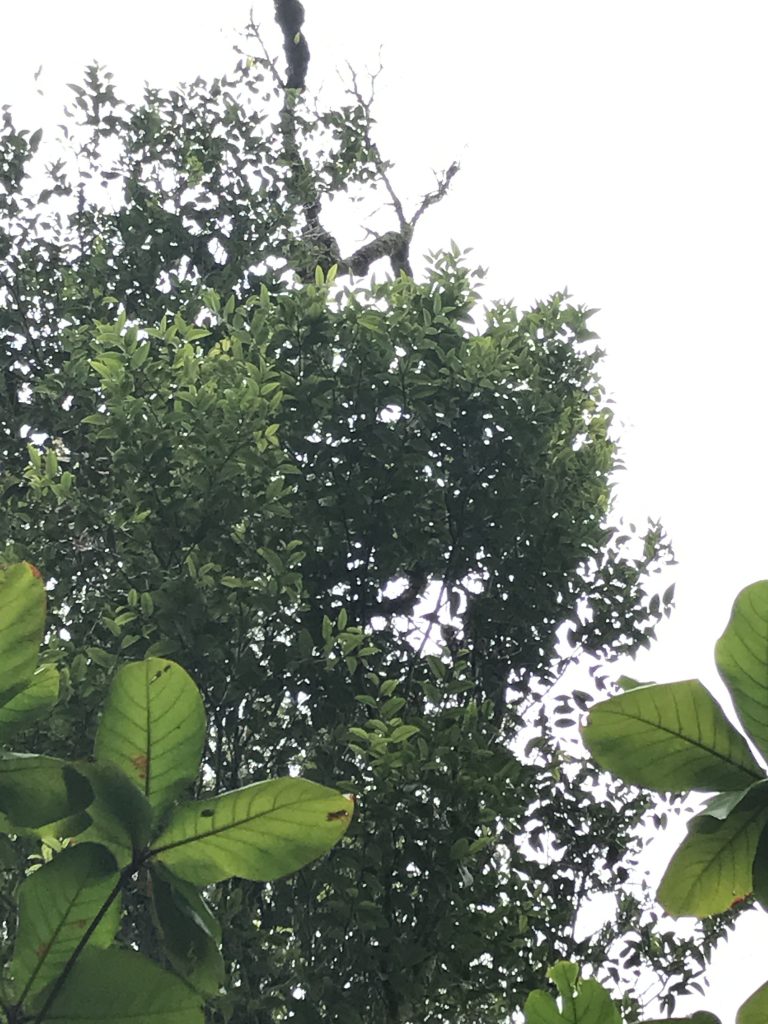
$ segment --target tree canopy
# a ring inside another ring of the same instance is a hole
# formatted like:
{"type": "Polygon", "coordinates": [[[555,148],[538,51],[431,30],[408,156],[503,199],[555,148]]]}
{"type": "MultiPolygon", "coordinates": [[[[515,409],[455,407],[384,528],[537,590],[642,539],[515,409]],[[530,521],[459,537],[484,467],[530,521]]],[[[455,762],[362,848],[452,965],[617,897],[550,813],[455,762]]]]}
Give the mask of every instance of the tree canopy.
{"type": "Polygon", "coordinates": [[[62,667],[65,701],[48,725],[29,730],[29,749],[83,757],[91,748],[106,687],[124,660],[172,657],[199,683],[208,715],[201,796],[292,772],[355,794],[360,808],[344,843],[288,881],[224,881],[210,893],[222,924],[228,992],[212,1005],[210,1021],[396,1024],[509,1020],[557,959],[576,959],[614,977],[651,970],[673,998],[703,966],[718,924],[689,940],[650,934],[655,918],[642,899],[618,889],[614,920],[590,936],[576,938],[576,918],[594,894],[614,892],[636,860],[647,799],[564,753],[557,737],[592,700],[589,692],[544,700],[576,656],[589,654],[598,665],[647,643],[665,606],[651,578],[670,555],[659,526],[632,537],[611,514],[612,475],[619,464],[589,311],[560,292],[522,312],[506,302],[483,308],[478,273],[456,245],[432,256],[424,279],[413,278],[409,256],[417,221],[444,193],[456,168],[447,171],[409,217],[390,186],[386,163],[373,141],[371,108],[353,83],[349,105],[332,111],[313,107],[305,89],[309,56],[299,3],[276,0],[288,61],[284,75],[250,32],[246,51],[229,76],[163,91],[148,87],[137,105],[120,100],[108,73],[94,66],[75,90],[65,129],[67,153],[40,167],[41,133],[19,129],[6,110],[0,137],[0,437],[2,465],[0,539],[8,560],[29,559],[49,581],[50,650],[62,667]],[[390,199],[394,227],[347,255],[323,224],[325,203],[353,188],[390,199]]]}

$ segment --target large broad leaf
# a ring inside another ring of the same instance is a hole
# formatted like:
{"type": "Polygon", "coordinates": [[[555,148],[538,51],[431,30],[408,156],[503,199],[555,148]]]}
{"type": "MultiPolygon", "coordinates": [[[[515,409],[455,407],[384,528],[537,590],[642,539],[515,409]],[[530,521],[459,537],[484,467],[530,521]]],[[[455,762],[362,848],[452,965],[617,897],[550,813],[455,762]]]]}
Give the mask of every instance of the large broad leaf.
{"type": "MultiPolygon", "coordinates": [[[[86,949],[76,963],[44,1017],[46,1024],[203,1024],[203,1014],[200,997],[183,981],[136,952],[115,948],[103,949],[86,949]]],[[[42,1008],[47,994],[42,993],[38,1003],[42,1008]]]]}
{"type": "MultiPolygon", "coordinates": [[[[113,858],[104,848],[90,844],[68,848],[27,878],[19,889],[19,925],[11,971],[18,1002],[24,1002],[56,978],[115,888],[119,875],[113,858]]],[[[115,898],[89,938],[89,943],[101,948],[109,945],[116,934],[120,915],[119,902],[115,898]]]]}
{"type": "Polygon", "coordinates": [[[739,718],[750,737],[763,755],[768,757],[768,581],[761,581],[742,590],[733,605],[731,617],[724,633],[717,643],[715,653],[718,670],[731,695],[739,718]]]}
{"type": "Polygon", "coordinates": [[[46,606],[44,585],[38,569],[28,563],[0,566],[0,695],[18,693],[31,677],[37,663],[39,648],[43,638],[46,606]]]}
{"type": "Polygon", "coordinates": [[[736,1020],[736,1024],[765,1024],[768,1019],[768,983],[765,983],[750,996],[737,1012],[736,1020]]]}
{"type": "Polygon", "coordinates": [[[699,681],[691,680],[670,684],[655,684],[630,690],[599,704],[592,709],[582,735],[585,744],[598,763],[629,783],[659,791],[716,790],[741,790],[765,775],[752,755],[745,740],[729,723],[719,706],[699,681]]]}
{"type": "Polygon", "coordinates": [[[199,769],[206,728],[205,714],[199,690],[185,671],[173,662],[157,658],[149,658],[144,661],[128,664],[119,671],[111,687],[96,737],[95,752],[97,761],[114,764],[136,782],[157,815],[167,808],[196,777],[199,769]]]}
{"type": "Polygon", "coordinates": [[[526,1024],[563,1024],[563,1018],[552,995],[540,990],[535,990],[529,994],[524,1005],[524,1015],[526,1024]]]}
{"type": "Polygon", "coordinates": [[[69,763],[59,759],[42,756],[2,752],[0,756],[0,810],[12,825],[36,828],[78,813],[86,808],[92,799],[93,794],[89,782],[69,763]]]}
{"type": "MultiPolygon", "coordinates": [[[[21,728],[45,714],[57,701],[59,693],[59,673],[53,665],[45,665],[34,673],[26,686],[13,694],[4,703],[0,703],[0,741],[5,741],[21,728]]],[[[0,699],[7,695],[7,691],[0,699]]]]}
{"type": "Polygon", "coordinates": [[[658,900],[667,912],[676,917],[685,916],[705,917],[726,910],[751,892],[753,864],[759,838],[768,820],[764,784],[751,789],[739,804],[724,819],[704,812],[691,820],[688,827],[689,833],[672,858],[659,887],[658,900]]]}
{"type": "Polygon", "coordinates": [[[172,966],[189,984],[206,996],[215,996],[223,984],[225,973],[224,962],[220,951],[221,929],[199,891],[189,883],[177,878],[159,864],[153,864],[152,869],[152,908],[153,918],[162,938],[164,949],[172,966]]]}
{"type": "Polygon", "coordinates": [[[143,849],[150,839],[152,811],[147,799],[134,783],[115,765],[109,764],[76,762],[76,767],[90,783],[94,796],[85,813],[88,820],[78,835],[78,842],[92,842],[102,844],[108,848],[121,868],[130,863],[135,853],[143,849]]]}
{"type": "Polygon", "coordinates": [[[555,984],[560,994],[562,1009],[558,1008],[552,996],[542,991],[532,992],[527,999],[524,1008],[525,1024],[622,1024],[618,1008],[605,988],[593,979],[580,981],[578,965],[562,960],[548,971],[548,975],[555,984]]]}
{"type": "Polygon", "coordinates": [[[153,843],[154,855],[180,877],[197,885],[207,885],[234,876],[260,881],[268,881],[292,873],[329,850],[344,834],[352,817],[353,805],[351,799],[323,786],[303,779],[286,777],[255,784],[212,799],[190,802],[179,807],[173,812],[166,828],[153,843]]]}
{"type": "Polygon", "coordinates": [[[764,910],[768,909],[768,826],[762,831],[757,844],[752,869],[752,891],[756,899],[764,910]]]}
{"type": "Polygon", "coordinates": [[[642,1022],[642,1024],[721,1024],[720,1018],[707,1011],[697,1011],[692,1014],[683,1018],[665,1018],[642,1022]]]}
{"type": "Polygon", "coordinates": [[[26,827],[15,824],[5,815],[0,812],[0,833],[10,834],[16,836],[27,836],[41,840],[52,839],[59,840],[75,836],[83,832],[92,821],[85,810],[65,818],[51,822],[39,827],[26,827]]]}

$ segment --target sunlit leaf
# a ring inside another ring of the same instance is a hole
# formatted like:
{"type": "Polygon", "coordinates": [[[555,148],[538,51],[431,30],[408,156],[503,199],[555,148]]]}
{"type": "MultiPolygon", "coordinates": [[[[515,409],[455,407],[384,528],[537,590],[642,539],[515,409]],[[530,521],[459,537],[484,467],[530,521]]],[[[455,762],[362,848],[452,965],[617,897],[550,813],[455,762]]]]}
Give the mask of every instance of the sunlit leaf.
{"type": "Polygon", "coordinates": [[[9,696],[22,689],[34,672],[44,631],[46,602],[43,582],[37,569],[29,563],[23,563],[0,566],[0,703],[5,695],[9,696]]]}
{"type": "Polygon", "coordinates": [[[702,813],[689,822],[689,833],[672,858],[659,887],[658,900],[667,912],[675,917],[685,916],[704,917],[724,911],[751,892],[753,863],[760,834],[768,821],[768,814],[763,787],[755,787],[756,793],[750,792],[724,820],[702,813]]]}
{"type": "MultiPolygon", "coordinates": [[[[104,848],[89,843],[68,848],[33,873],[22,883],[19,893],[19,925],[11,971],[18,1000],[24,1002],[29,995],[36,993],[57,977],[110,895],[119,877],[114,860],[104,848]]],[[[105,947],[113,940],[119,923],[119,901],[115,898],[88,940],[91,945],[105,947]]]]}
{"type": "Polygon", "coordinates": [[[597,762],[627,782],[659,791],[716,790],[741,790],[765,775],[751,753],[745,740],[728,721],[719,706],[699,681],[690,680],[671,684],[657,684],[631,689],[593,707],[582,733],[585,744],[597,762]]]}
{"type": "Polygon", "coordinates": [[[765,1024],[768,1019],[768,981],[759,988],[742,1004],[737,1013],[736,1024],[765,1024]]]}
{"type": "MultiPolygon", "coordinates": [[[[200,997],[182,980],[136,952],[112,947],[108,949],[86,949],[78,959],[64,985],[45,1015],[46,1024],[158,1024],[204,1024],[200,997]]],[[[37,1001],[41,1005],[47,996],[44,991],[37,1001]]]]}
{"type": "Polygon", "coordinates": [[[761,581],[747,587],[739,593],[733,606],[729,622],[715,649],[717,668],[730,693],[739,718],[750,737],[763,755],[768,757],[768,581],[761,581]]]}
{"type": "Polygon", "coordinates": [[[114,764],[139,786],[155,812],[159,813],[171,804],[196,778],[200,763],[206,727],[204,708],[198,688],[186,672],[173,662],[158,658],[151,658],[123,666],[112,683],[96,738],[95,749],[97,761],[114,764]]]}
{"type": "Polygon", "coordinates": [[[559,992],[561,1004],[560,1009],[551,995],[542,991],[532,992],[527,999],[524,1008],[526,1024],[621,1024],[618,1008],[605,988],[594,979],[580,980],[578,965],[567,961],[561,961],[549,969],[548,976],[555,984],[559,992]]]}
{"type": "Polygon", "coordinates": [[[285,777],[251,785],[215,798],[184,803],[173,812],[166,828],[153,843],[154,855],[180,877],[198,885],[205,885],[234,876],[255,880],[267,881],[292,873],[329,850],[345,833],[353,814],[353,802],[342,794],[304,779],[285,777]]]}

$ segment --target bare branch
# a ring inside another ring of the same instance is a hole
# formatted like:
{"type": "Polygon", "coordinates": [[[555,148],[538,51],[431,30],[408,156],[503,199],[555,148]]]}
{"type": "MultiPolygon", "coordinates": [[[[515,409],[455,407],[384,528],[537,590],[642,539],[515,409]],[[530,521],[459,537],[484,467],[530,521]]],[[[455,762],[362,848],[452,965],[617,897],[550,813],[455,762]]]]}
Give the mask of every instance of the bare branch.
{"type": "Polygon", "coordinates": [[[309,244],[316,264],[300,269],[299,276],[305,280],[312,280],[315,265],[320,265],[325,271],[335,264],[339,275],[364,276],[378,259],[389,258],[395,277],[403,272],[412,277],[409,253],[414,225],[427,209],[443,197],[458,166],[455,162],[439,182],[437,188],[425,196],[413,217],[409,219],[388,175],[389,166],[368,133],[368,127],[373,121],[371,109],[376,79],[381,69],[370,76],[370,98],[363,97],[354,69],[349,68],[352,84],[350,91],[366,115],[366,140],[378,175],[389,197],[397,218],[399,230],[386,232],[367,242],[346,259],[341,257],[338,241],[321,223],[321,198],[312,184],[297,139],[295,109],[300,99],[297,91],[305,88],[310,52],[302,31],[305,14],[303,4],[297,0],[274,0],[276,22],[281,29],[287,65],[287,76],[283,86],[285,93],[280,122],[286,157],[296,184],[304,191],[303,210],[307,225],[302,239],[309,244]]]}
{"type": "Polygon", "coordinates": [[[439,180],[436,188],[425,196],[410,221],[411,228],[413,227],[428,208],[443,199],[447,193],[451,180],[459,170],[459,164],[455,160],[439,180]]]}
{"type": "MultiPolygon", "coordinates": [[[[286,89],[286,84],[279,72],[275,62],[262,38],[259,25],[254,22],[253,13],[251,10],[250,20],[247,29],[248,35],[256,39],[260,46],[262,51],[262,57],[257,60],[259,64],[269,69],[276,83],[282,89],[286,89]]],[[[236,48],[238,53],[245,53],[240,48],[236,48]]]]}
{"type": "Polygon", "coordinates": [[[286,89],[305,89],[310,55],[310,51],[302,30],[305,14],[303,4],[298,0],[274,0],[275,19],[282,32],[287,66],[286,89]]]}
{"type": "Polygon", "coordinates": [[[349,273],[355,276],[364,276],[370,269],[373,263],[384,257],[388,257],[392,265],[393,272],[397,277],[402,270],[412,277],[409,259],[410,230],[404,231],[391,231],[375,238],[361,247],[347,259],[342,261],[339,265],[339,273],[349,273]]]}
{"type": "MultiPolygon", "coordinates": [[[[390,165],[382,158],[379,148],[366,132],[366,140],[374,157],[374,161],[377,172],[390,198],[399,222],[401,233],[407,229],[408,223],[401,201],[395,191],[387,172],[390,165]]],[[[368,124],[372,123],[371,107],[374,97],[376,79],[381,72],[381,65],[377,71],[370,75],[370,97],[366,100],[363,96],[358,85],[357,76],[353,68],[347,64],[352,83],[351,93],[365,112],[368,120],[368,124]]]]}

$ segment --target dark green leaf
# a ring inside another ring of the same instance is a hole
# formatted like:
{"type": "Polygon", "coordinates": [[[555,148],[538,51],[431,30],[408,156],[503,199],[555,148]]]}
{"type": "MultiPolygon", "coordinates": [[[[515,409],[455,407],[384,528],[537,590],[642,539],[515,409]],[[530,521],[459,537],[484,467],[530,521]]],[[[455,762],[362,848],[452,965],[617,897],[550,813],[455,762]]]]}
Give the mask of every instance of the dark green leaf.
{"type": "Polygon", "coordinates": [[[78,813],[87,807],[93,796],[91,786],[81,773],[70,763],[54,758],[34,755],[13,753],[0,753],[0,810],[13,825],[32,828],[37,828],[78,813]]]}
{"type": "Polygon", "coordinates": [[[715,654],[718,670],[730,693],[739,718],[750,737],[763,755],[768,757],[768,581],[761,581],[744,588],[736,598],[728,625],[716,645],[715,654]]]}
{"type": "Polygon", "coordinates": [[[78,834],[78,842],[100,843],[108,848],[121,868],[125,866],[132,860],[134,852],[142,850],[150,839],[152,810],[142,791],[115,765],[109,764],[77,762],[77,769],[90,782],[94,796],[86,811],[90,823],[78,834]]]}
{"type": "Polygon", "coordinates": [[[713,1014],[707,1011],[697,1011],[692,1014],[683,1018],[668,1018],[645,1021],[641,1024],[721,1024],[720,1019],[713,1014]]]}
{"type": "Polygon", "coordinates": [[[221,937],[220,927],[198,890],[190,884],[178,878],[157,863],[152,868],[152,910],[156,926],[161,935],[165,951],[171,964],[180,975],[198,991],[207,996],[215,996],[223,984],[225,971],[220,949],[221,937]]]}

